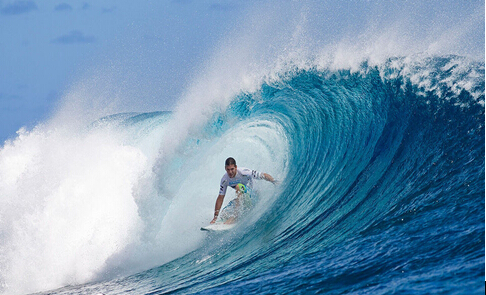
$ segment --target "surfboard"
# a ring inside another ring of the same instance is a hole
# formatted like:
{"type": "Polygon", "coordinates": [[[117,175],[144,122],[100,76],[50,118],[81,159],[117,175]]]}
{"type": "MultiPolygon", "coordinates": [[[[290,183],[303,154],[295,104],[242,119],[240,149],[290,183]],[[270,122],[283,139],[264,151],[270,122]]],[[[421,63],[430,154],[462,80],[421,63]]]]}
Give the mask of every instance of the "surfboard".
{"type": "Polygon", "coordinates": [[[237,225],[235,224],[214,223],[204,227],[201,227],[201,231],[218,232],[229,230],[235,227],[237,225]]]}

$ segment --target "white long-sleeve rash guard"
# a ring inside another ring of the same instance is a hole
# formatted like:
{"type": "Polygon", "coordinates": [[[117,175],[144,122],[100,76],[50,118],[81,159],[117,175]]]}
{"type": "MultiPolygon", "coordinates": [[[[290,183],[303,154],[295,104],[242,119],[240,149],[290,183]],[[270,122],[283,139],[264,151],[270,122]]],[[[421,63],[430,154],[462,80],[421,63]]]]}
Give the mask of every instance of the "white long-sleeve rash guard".
{"type": "Polygon", "coordinates": [[[246,168],[237,168],[237,172],[234,178],[230,178],[227,173],[224,174],[221,180],[220,186],[219,195],[225,195],[228,185],[234,189],[238,183],[243,184],[251,189],[253,183],[253,179],[264,179],[264,174],[260,172],[246,168]]]}

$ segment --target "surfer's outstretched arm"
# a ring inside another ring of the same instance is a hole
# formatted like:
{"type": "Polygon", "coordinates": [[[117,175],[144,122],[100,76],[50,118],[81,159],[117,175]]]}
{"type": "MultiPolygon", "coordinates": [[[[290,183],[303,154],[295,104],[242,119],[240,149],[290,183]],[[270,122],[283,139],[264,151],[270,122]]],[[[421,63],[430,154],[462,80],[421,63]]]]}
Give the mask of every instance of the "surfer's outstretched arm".
{"type": "Polygon", "coordinates": [[[262,173],[263,177],[264,180],[265,178],[265,180],[270,182],[274,184],[277,184],[278,182],[278,181],[274,179],[271,175],[266,173],[262,173]]]}
{"type": "Polygon", "coordinates": [[[210,222],[211,224],[215,223],[217,219],[222,205],[224,200],[225,195],[218,195],[218,197],[216,201],[215,208],[214,217],[212,221],[210,222]]]}

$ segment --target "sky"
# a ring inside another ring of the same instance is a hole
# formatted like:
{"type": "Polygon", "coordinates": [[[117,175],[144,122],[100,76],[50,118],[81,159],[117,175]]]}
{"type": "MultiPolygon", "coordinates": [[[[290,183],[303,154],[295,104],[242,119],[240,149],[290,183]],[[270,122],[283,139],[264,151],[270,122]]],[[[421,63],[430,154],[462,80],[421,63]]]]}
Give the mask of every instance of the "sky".
{"type": "MultiPolygon", "coordinates": [[[[119,0],[0,0],[0,148],[7,139],[14,139],[22,126],[29,130],[52,117],[69,95],[81,89],[77,95],[93,96],[93,102],[104,102],[104,106],[85,104],[84,108],[106,107],[110,100],[120,101],[113,112],[129,111],[142,112],[172,110],[188,85],[199,73],[219,43],[244,25],[249,11],[255,11],[255,6],[268,2],[267,11],[255,17],[264,19],[254,22],[263,24],[272,11],[287,10],[292,18],[293,4],[304,2],[295,0],[149,0],[143,1],[119,0]]],[[[368,45],[372,39],[375,44],[366,50],[385,52],[388,45],[406,51],[415,46],[418,50],[432,50],[441,55],[450,47],[460,54],[484,57],[484,1],[457,1],[451,0],[427,1],[345,0],[339,1],[305,0],[313,5],[302,18],[313,26],[306,28],[310,36],[303,41],[318,40],[323,47],[342,38],[344,46],[368,45]]],[[[265,51],[265,47],[276,46],[264,43],[277,30],[270,29],[266,35],[250,25],[245,34],[261,35],[253,40],[262,44],[254,47],[265,51]]],[[[285,26],[286,16],[282,16],[276,26],[285,26]]]]}
{"type": "Polygon", "coordinates": [[[148,111],[171,110],[197,66],[211,48],[242,14],[251,1],[167,0],[130,1],[116,0],[24,0],[0,1],[0,146],[8,139],[14,138],[21,127],[32,128],[37,124],[46,120],[55,112],[63,98],[77,82],[92,79],[88,82],[104,92],[131,95],[135,104],[124,106],[129,111],[148,111]]]}

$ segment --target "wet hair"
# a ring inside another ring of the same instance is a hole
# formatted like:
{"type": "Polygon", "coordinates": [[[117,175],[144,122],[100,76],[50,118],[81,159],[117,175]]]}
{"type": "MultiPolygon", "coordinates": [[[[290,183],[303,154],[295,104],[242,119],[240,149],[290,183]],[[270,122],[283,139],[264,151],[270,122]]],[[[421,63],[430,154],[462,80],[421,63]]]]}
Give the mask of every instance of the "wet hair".
{"type": "Polygon", "coordinates": [[[234,158],[230,157],[228,158],[227,158],[225,162],[225,166],[235,165],[236,167],[236,162],[234,158]]]}

